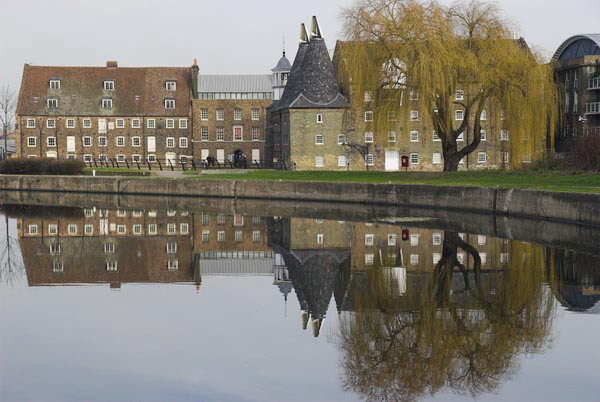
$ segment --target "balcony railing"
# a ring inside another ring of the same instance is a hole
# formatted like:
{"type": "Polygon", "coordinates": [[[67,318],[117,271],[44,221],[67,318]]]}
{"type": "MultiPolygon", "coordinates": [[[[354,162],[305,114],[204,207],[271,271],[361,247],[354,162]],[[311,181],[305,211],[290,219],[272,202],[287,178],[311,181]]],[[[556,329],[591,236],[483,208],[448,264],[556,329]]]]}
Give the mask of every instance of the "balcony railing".
{"type": "Polygon", "coordinates": [[[595,102],[591,103],[587,103],[586,106],[586,113],[587,115],[594,114],[600,114],[600,102],[595,102]]]}
{"type": "Polygon", "coordinates": [[[593,78],[589,80],[588,90],[595,90],[600,89],[600,77],[596,78],[593,78]]]}

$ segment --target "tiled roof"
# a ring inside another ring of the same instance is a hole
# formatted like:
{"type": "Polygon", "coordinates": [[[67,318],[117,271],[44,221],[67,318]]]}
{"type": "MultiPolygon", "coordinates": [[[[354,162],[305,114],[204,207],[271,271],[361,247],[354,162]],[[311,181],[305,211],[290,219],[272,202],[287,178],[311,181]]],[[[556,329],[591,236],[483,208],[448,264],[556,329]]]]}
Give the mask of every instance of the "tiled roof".
{"type": "Polygon", "coordinates": [[[199,75],[198,93],[263,93],[272,92],[273,83],[271,75],[199,75]]]}
{"type": "Polygon", "coordinates": [[[38,115],[107,116],[188,116],[191,102],[192,75],[190,67],[70,67],[34,66],[25,64],[24,69],[17,111],[18,115],[38,115]],[[59,100],[57,109],[47,109],[46,99],[55,97],[59,100]],[[103,109],[100,104],[105,97],[113,99],[113,109],[103,109]],[[174,98],[176,102],[176,109],[165,109],[164,102],[166,98],[174,98]],[[115,80],[115,87],[114,91],[104,91],[104,80],[115,80]],[[176,80],[176,91],[167,91],[164,83],[169,80],[176,80]],[[50,89],[50,79],[60,79],[60,89],[56,90],[50,89]]]}

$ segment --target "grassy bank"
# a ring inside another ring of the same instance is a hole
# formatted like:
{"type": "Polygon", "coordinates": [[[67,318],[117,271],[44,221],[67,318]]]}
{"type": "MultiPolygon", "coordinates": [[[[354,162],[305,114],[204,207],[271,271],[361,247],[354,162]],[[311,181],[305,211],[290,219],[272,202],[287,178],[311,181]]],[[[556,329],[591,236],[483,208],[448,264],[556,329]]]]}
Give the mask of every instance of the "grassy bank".
{"type": "Polygon", "coordinates": [[[600,174],[577,172],[566,172],[552,171],[548,172],[528,171],[492,171],[439,173],[421,172],[383,172],[379,171],[365,172],[312,171],[308,172],[268,170],[256,170],[241,174],[229,174],[225,173],[196,176],[189,176],[195,178],[208,179],[251,180],[345,182],[390,183],[465,186],[494,187],[522,189],[531,189],[570,192],[585,192],[600,193],[600,174]]]}

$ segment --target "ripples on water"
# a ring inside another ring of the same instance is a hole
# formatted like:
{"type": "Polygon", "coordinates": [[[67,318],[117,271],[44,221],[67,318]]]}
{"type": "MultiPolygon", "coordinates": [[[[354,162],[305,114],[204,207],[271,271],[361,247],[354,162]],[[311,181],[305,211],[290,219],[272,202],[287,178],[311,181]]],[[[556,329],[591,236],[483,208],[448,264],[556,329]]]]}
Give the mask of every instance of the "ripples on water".
{"type": "Polygon", "coordinates": [[[110,199],[65,206],[4,205],[1,219],[0,400],[69,400],[418,400],[423,399],[580,400],[597,398],[599,352],[596,344],[600,307],[600,248],[595,230],[540,223],[428,212],[410,217],[400,212],[349,206],[215,202],[131,202],[121,209],[111,209],[110,199]]]}

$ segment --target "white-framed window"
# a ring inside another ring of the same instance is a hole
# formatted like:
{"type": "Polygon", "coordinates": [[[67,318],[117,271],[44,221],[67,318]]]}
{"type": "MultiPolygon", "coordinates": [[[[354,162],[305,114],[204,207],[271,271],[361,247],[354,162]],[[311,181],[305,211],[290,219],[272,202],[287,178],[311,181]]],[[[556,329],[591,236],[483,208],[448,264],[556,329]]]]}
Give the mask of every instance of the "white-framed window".
{"type": "Polygon", "coordinates": [[[115,84],[113,80],[105,80],[104,83],[104,90],[109,91],[113,91],[115,88],[115,84]]]}
{"type": "Polygon", "coordinates": [[[500,253],[500,262],[501,264],[505,264],[508,263],[509,259],[509,253],[500,253]]]}
{"type": "Polygon", "coordinates": [[[225,242],[226,234],[226,232],[224,231],[218,231],[217,234],[217,242],[221,242],[219,243],[225,242]]]}
{"type": "Polygon", "coordinates": [[[167,129],[171,129],[175,128],[175,120],[173,119],[166,119],[166,127],[167,129]]]}
{"type": "Polygon", "coordinates": [[[346,138],[345,134],[339,134],[338,137],[337,144],[340,145],[341,145],[346,143],[346,138]]]}
{"type": "Polygon", "coordinates": [[[441,259],[442,256],[441,253],[432,253],[432,261],[434,265],[437,265],[441,259]]]}
{"type": "Polygon", "coordinates": [[[68,234],[71,235],[76,235],[78,230],[77,229],[77,225],[75,224],[69,224],[68,227],[68,234]]]}
{"type": "Polygon", "coordinates": [[[29,235],[37,235],[38,233],[38,226],[34,224],[30,225],[28,225],[28,231],[29,235]]]}
{"type": "Polygon", "coordinates": [[[83,157],[84,162],[91,162],[93,160],[93,156],[90,154],[84,154],[83,157]]]}
{"type": "Polygon", "coordinates": [[[208,121],[209,119],[209,112],[207,108],[202,108],[200,112],[200,117],[202,121],[208,121]]]}
{"type": "Polygon", "coordinates": [[[106,154],[101,153],[98,157],[100,161],[104,162],[107,161],[107,157],[106,154]]]}
{"type": "Polygon", "coordinates": [[[181,235],[185,235],[189,234],[189,224],[187,223],[180,223],[180,233],[181,235]]]}
{"type": "Polygon", "coordinates": [[[480,135],[481,141],[487,141],[487,131],[485,130],[480,130],[480,135]]]}
{"type": "Polygon", "coordinates": [[[176,91],[176,81],[172,80],[169,80],[165,82],[165,89],[168,91],[176,91]]]}
{"type": "Polygon", "coordinates": [[[152,129],[154,129],[156,126],[156,120],[154,119],[147,119],[147,128],[152,129]]]}
{"type": "Polygon", "coordinates": [[[435,129],[434,131],[433,129],[432,133],[432,137],[434,142],[440,142],[441,140],[441,139],[438,135],[435,129]]]}
{"type": "Polygon", "coordinates": [[[132,226],[132,230],[133,234],[138,235],[142,234],[142,225],[140,224],[135,224],[132,226]]]}
{"type": "Polygon", "coordinates": [[[501,154],[502,162],[505,163],[509,163],[510,161],[510,156],[509,152],[505,151],[502,151],[501,154]]]}
{"type": "Polygon", "coordinates": [[[317,245],[323,245],[324,243],[324,234],[319,233],[318,235],[317,233],[316,241],[317,245]]]}
{"type": "Polygon", "coordinates": [[[509,131],[505,129],[502,129],[500,132],[500,137],[501,141],[509,141],[509,131]]]}
{"type": "Polygon", "coordinates": [[[372,99],[372,92],[370,91],[365,91],[364,94],[364,101],[366,102],[370,102],[372,99]]]}
{"type": "Polygon", "coordinates": [[[50,147],[56,147],[56,137],[47,137],[47,146],[50,147]]]}
{"type": "Polygon", "coordinates": [[[485,245],[487,242],[487,236],[483,235],[478,235],[477,237],[478,241],[478,245],[485,245]]]}
{"type": "Polygon", "coordinates": [[[479,164],[483,164],[487,162],[487,153],[485,152],[479,152],[478,155],[478,162],[479,164]]]}
{"type": "Polygon", "coordinates": [[[365,234],[365,246],[368,247],[373,247],[374,243],[374,234],[365,234]]]}
{"type": "Polygon", "coordinates": [[[168,99],[170,98],[166,99],[165,98],[164,103],[165,109],[175,109],[176,107],[175,99],[168,99]]]}
{"type": "Polygon", "coordinates": [[[103,98],[102,101],[101,105],[103,109],[112,109],[113,105],[113,100],[109,98],[103,98]]]}
{"type": "Polygon", "coordinates": [[[233,129],[233,141],[243,141],[243,126],[234,126],[233,129]]]}
{"type": "Polygon", "coordinates": [[[115,244],[110,242],[106,242],[105,244],[104,242],[104,253],[109,254],[114,254],[115,252],[115,244]]]}
{"type": "Polygon", "coordinates": [[[35,121],[36,120],[32,118],[28,118],[27,120],[26,118],[26,128],[35,128],[36,126],[35,121]]]}
{"type": "Polygon", "coordinates": [[[135,136],[136,137],[132,137],[131,140],[132,147],[140,147],[141,145],[141,137],[135,136]]]}
{"type": "Polygon", "coordinates": [[[487,120],[487,110],[485,109],[483,109],[480,116],[480,120],[487,120]]]}
{"type": "Polygon", "coordinates": [[[432,158],[432,163],[435,164],[441,164],[442,160],[442,156],[441,153],[433,153],[432,158]]]}
{"type": "Polygon", "coordinates": [[[179,119],[179,129],[187,129],[188,127],[188,119],[179,119]]]}
{"type": "Polygon", "coordinates": [[[69,128],[75,128],[75,119],[69,118],[70,119],[66,119],[66,127],[69,128]]]}
{"type": "Polygon", "coordinates": [[[457,138],[457,141],[464,141],[464,132],[461,132],[457,138]]]}
{"type": "Polygon", "coordinates": [[[179,147],[182,148],[187,148],[188,146],[188,138],[184,137],[180,137],[179,140],[179,147]]]}
{"type": "Polygon", "coordinates": [[[106,147],[107,145],[107,137],[103,136],[99,136],[98,139],[98,145],[101,147],[106,147]]]}
{"type": "Polygon", "coordinates": [[[36,137],[27,137],[27,146],[30,147],[36,147],[37,143],[37,141],[36,137]]]}
{"type": "Polygon", "coordinates": [[[166,147],[169,148],[174,148],[175,146],[175,138],[173,137],[167,137],[166,140],[166,147]]]}
{"type": "Polygon", "coordinates": [[[368,166],[373,166],[374,164],[374,155],[372,154],[366,154],[365,157],[365,165],[368,166]]]}
{"type": "MultiPolygon", "coordinates": [[[[174,223],[170,223],[168,224],[167,225],[167,233],[170,234],[176,234],[176,224],[174,223]]],[[[176,212],[177,211],[168,211],[167,214],[167,216],[175,216],[176,212]]]]}
{"type": "Polygon", "coordinates": [[[87,235],[93,235],[94,229],[94,228],[93,224],[85,224],[84,227],[84,234],[87,235]]]}
{"type": "Polygon", "coordinates": [[[411,153],[409,156],[410,165],[411,164],[418,164],[419,162],[419,154],[417,153],[411,153]]]}
{"type": "Polygon", "coordinates": [[[201,127],[201,141],[208,141],[209,139],[209,131],[208,127],[201,127]]]}
{"type": "Polygon", "coordinates": [[[60,255],[61,253],[61,248],[60,243],[58,243],[54,242],[56,243],[50,243],[49,247],[49,251],[51,255],[60,255]]]}
{"type": "Polygon", "coordinates": [[[410,235],[410,245],[413,246],[418,246],[419,244],[420,235],[416,234],[412,234],[414,235],[410,235]]]}
{"type": "Polygon", "coordinates": [[[58,108],[58,99],[54,98],[51,98],[47,99],[47,107],[50,109],[54,109],[58,108]]]}
{"type": "Polygon", "coordinates": [[[53,263],[53,272],[56,273],[60,273],[64,272],[64,264],[62,261],[58,260],[54,260],[53,263]]]}
{"type": "Polygon", "coordinates": [[[460,109],[455,111],[455,120],[460,121],[464,120],[464,110],[463,110],[460,109]]]}
{"type": "MultiPolygon", "coordinates": [[[[223,127],[218,127],[216,130],[216,140],[219,141],[224,141],[224,134],[225,132],[223,127]]],[[[208,138],[208,132],[207,134],[207,140],[208,138]]]]}
{"type": "Polygon", "coordinates": [[[419,263],[419,254],[411,254],[410,257],[410,264],[413,265],[418,265],[419,263]]]}
{"type": "Polygon", "coordinates": [[[156,224],[153,223],[148,225],[148,234],[152,235],[156,235],[157,233],[157,224],[156,224]]]}
{"type": "Polygon", "coordinates": [[[324,122],[323,115],[324,114],[318,114],[316,115],[317,123],[322,123],[324,122]]]}
{"type": "Polygon", "coordinates": [[[413,90],[410,90],[409,95],[409,99],[414,101],[419,99],[419,95],[417,91],[413,90]]]}
{"type": "Polygon", "coordinates": [[[169,242],[166,246],[166,250],[167,254],[175,254],[177,251],[177,243],[173,242],[169,242]]]}
{"type": "Polygon", "coordinates": [[[117,162],[125,163],[126,157],[124,154],[119,154],[115,157],[117,157],[117,162]]]}
{"type": "Polygon", "coordinates": [[[216,109],[216,120],[219,121],[223,121],[224,119],[224,110],[222,109],[216,109]]]}
{"type": "Polygon", "coordinates": [[[121,225],[117,225],[117,233],[120,235],[125,235],[126,233],[126,225],[120,224],[121,225]]]}
{"type": "Polygon", "coordinates": [[[487,263],[487,253],[479,253],[480,259],[481,259],[481,263],[482,265],[486,265],[487,263]]]}
{"type": "Polygon", "coordinates": [[[110,260],[112,261],[106,261],[106,270],[111,272],[115,272],[118,271],[118,265],[117,261],[110,260]]]}
{"type": "Polygon", "coordinates": [[[432,244],[435,246],[441,245],[442,237],[440,233],[433,233],[432,236],[432,244]]]}
{"type": "Polygon", "coordinates": [[[388,142],[393,143],[395,143],[397,140],[396,132],[394,131],[388,131],[388,142]]]}
{"type": "Polygon", "coordinates": [[[347,165],[347,159],[345,155],[341,155],[339,156],[338,157],[338,167],[346,167],[347,165]]]}
{"type": "Polygon", "coordinates": [[[419,119],[419,111],[417,110],[411,110],[410,113],[410,120],[413,121],[418,121],[419,119]]]}
{"type": "Polygon", "coordinates": [[[255,141],[259,141],[260,139],[260,128],[258,127],[252,127],[252,140],[255,141]]]}
{"type": "Polygon", "coordinates": [[[125,145],[125,137],[121,136],[117,136],[119,137],[116,137],[115,142],[117,147],[124,147],[125,145]]]}
{"type": "Polygon", "coordinates": [[[49,224],[48,227],[48,234],[50,235],[54,235],[58,234],[58,225],[56,224],[49,224]]]}
{"type": "Polygon", "coordinates": [[[374,254],[372,253],[368,253],[366,254],[365,255],[365,265],[370,266],[374,264],[374,254]]]}
{"type": "Polygon", "coordinates": [[[464,100],[464,90],[457,90],[455,94],[455,100],[464,100]]]}
{"type": "Polygon", "coordinates": [[[255,243],[260,243],[262,238],[261,237],[261,232],[259,231],[253,231],[252,234],[252,242],[255,243]]]}
{"type": "Polygon", "coordinates": [[[131,127],[134,128],[140,128],[141,126],[141,120],[139,118],[135,118],[131,120],[131,127]]]}
{"type": "Polygon", "coordinates": [[[364,121],[367,122],[372,122],[373,120],[373,111],[365,111],[364,117],[364,121]]]}
{"type": "Polygon", "coordinates": [[[365,143],[373,143],[374,139],[374,133],[372,132],[365,132],[365,143]]]}
{"type": "Polygon", "coordinates": [[[388,234],[388,246],[396,246],[397,242],[397,235],[395,234],[388,234]]]}
{"type": "Polygon", "coordinates": [[[234,235],[234,239],[236,243],[241,243],[243,240],[243,232],[241,231],[235,231],[234,235]]]}
{"type": "Polygon", "coordinates": [[[260,110],[257,108],[253,108],[251,112],[252,118],[252,120],[257,121],[260,119],[260,110]]]}
{"type": "Polygon", "coordinates": [[[320,168],[324,166],[324,158],[322,155],[319,155],[315,156],[315,167],[316,167],[320,168]]]}
{"type": "Polygon", "coordinates": [[[47,119],[46,124],[47,128],[56,128],[56,120],[54,119],[47,119]]]}
{"type": "Polygon", "coordinates": [[[117,212],[117,216],[120,217],[126,217],[127,215],[127,211],[125,210],[118,210],[117,212]]]}
{"type": "Polygon", "coordinates": [[[92,122],[90,118],[85,118],[82,120],[83,128],[91,128],[92,126],[92,122]]]}
{"type": "Polygon", "coordinates": [[[120,118],[115,120],[116,128],[117,128],[121,129],[125,127],[125,120],[120,118]]]}
{"type": "Polygon", "coordinates": [[[132,162],[137,162],[137,163],[141,162],[141,156],[138,154],[134,154],[130,156],[132,157],[131,158],[132,162]]]}
{"type": "Polygon", "coordinates": [[[52,79],[49,81],[49,85],[50,89],[57,90],[61,89],[60,88],[60,80],[56,79],[52,79]]]}
{"type": "Polygon", "coordinates": [[[238,121],[242,120],[242,110],[238,108],[235,108],[233,112],[234,120],[238,121]]]}
{"type": "Polygon", "coordinates": [[[415,130],[411,130],[409,134],[410,143],[411,142],[419,142],[419,132],[415,130]]]}
{"type": "Polygon", "coordinates": [[[323,145],[324,143],[324,136],[321,134],[317,134],[315,137],[315,144],[318,145],[323,145]]]}
{"type": "Polygon", "coordinates": [[[146,158],[148,162],[155,162],[156,160],[156,155],[154,154],[148,154],[146,158]]]}

